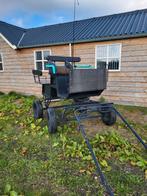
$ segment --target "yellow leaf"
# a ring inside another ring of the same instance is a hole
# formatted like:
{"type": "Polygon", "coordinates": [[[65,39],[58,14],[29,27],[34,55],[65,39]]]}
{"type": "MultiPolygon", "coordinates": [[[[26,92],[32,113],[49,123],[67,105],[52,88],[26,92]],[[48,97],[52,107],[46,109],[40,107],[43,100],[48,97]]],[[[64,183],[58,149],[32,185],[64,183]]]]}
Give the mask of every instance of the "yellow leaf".
{"type": "Polygon", "coordinates": [[[108,167],[108,164],[106,160],[102,160],[101,162],[100,160],[100,164],[104,167],[108,167]]]}
{"type": "Polygon", "coordinates": [[[112,167],[111,169],[111,166],[108,166],[106,169],[107,172],[111,171],[112,167]]]}
{"type": "Polygon", "coordinates": [[[36,128],[36,125],[33,123],[31,123],[31,128],[34,129],[36,128]]]}
{"type": "Polygon", "coordinates": [[[131,165],[134,166],[136,165],[136,163],[132,161],[131,160],[131,165]]]}
{"type": "Polygon", "coordinates": [[[23,147],[21,151],[21,153],[24,157],[27,153],[27,148],[25,147],[23,147]]]}
{"type": "Polygon", "coordinates": [[[89,175],[91,175],[91,172],[87,170],[86,173],[89,175]]]}
{"type": "Polygon", "coordinates": [[[83,169],[82,169],[78,172],[83,173],[87,170],[83,169]]]}
{"type": "Polygon", "coordinates": [[[145,180],[147,180],[147,170],[145,170],[145,180]]]}

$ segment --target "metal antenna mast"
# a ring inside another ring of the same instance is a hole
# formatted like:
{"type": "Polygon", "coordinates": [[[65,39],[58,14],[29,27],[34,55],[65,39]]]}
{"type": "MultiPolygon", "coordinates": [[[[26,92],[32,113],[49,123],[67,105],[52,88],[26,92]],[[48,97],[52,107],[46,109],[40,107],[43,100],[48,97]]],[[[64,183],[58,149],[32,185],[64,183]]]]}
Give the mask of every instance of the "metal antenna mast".
{"type": "MultiPolygon", "coordinates": [[[[72,57],[74,57],[74,49],[75,35],[75,26],[76,22],[75,24],[76,16],[76,5],[79,5],[79,0],[74,0],[74,10],[73,23],[73,33],[72,38],[73,36],[72,45],[72,57]]],[[[73,63],[74,63],[74,62],[73,61],[73,63]]]]}

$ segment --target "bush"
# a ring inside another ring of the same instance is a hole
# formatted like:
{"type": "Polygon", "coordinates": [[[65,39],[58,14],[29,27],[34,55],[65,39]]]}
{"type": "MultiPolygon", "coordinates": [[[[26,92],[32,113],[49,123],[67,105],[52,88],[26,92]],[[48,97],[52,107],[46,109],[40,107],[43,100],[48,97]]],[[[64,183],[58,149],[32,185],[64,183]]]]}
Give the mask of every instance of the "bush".
{"type": "Polygon", "coordinates": [[[0,96],[5,94],[5,93],[0,91],[0,96]]]}
{"type": "Polygon", "coordinates": [[[101,103],[105,103],[106,101],[106,100],[102,95],[99,99],[99,100],[101,103]]]}

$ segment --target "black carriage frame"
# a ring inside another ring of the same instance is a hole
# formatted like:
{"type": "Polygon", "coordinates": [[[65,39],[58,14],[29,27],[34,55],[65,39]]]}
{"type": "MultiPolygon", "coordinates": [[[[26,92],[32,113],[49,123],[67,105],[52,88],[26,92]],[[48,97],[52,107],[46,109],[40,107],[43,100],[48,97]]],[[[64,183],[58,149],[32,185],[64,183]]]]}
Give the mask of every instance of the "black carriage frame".
{"type": "MultiPolygon", "coordinates": [[[[93,150],[89,140],[86,134],[85,128],[82,122],[83,120],[88,119],[101,117],[102,121],[107,125],[113,125],[116,121],[116,117],[119,117],[130,131],[132,132],[137,139],[143,146],[147,151],[147,145],[138,134],[136,131],[115,107],[113,103],[103,103],[95,101],[89,100],[87,97],[89,97],[89,92],[83,96],[83,91],[80,95],[79,93],[78,96],[74,94],[69,96],[65,96],[58,97],[61,98],[74,98],[74,100],[76,100],[73,104],[57,106],[50,106],[51,99],[55,97],[53,97],[47,96],[49,95],[44,92],[44,87],[42,92],[44,96],[43,100],[38,100],[33,103],[34,117],[35,119],[42,118],[43,118],[43,111],[45,110],[47,111],[48,127],[49,133],[55,133],[57,129],[56,111],[62,109],[62,113],[61,117],[63,121],[66,117],[66,122],[71,120],[75,120],[78,124],[79,130],[83,137],[91,154],[93,160],[95,164],[97,173],[100,177],[102,185],[105,187],[106,191],[109,195],[113,196],[114,194],[105,177],[101,169],[101,167],[99,163],[93,150]],[[69,118],[65,115],[67,111],[71,111],[73,114],[72,118],[69,118]],[[85,99],[85,95],[87,95],[86,98],[85,99]]],[[[50,56],[48,60],[53,62],[58,61],[63,62],[65,63],[65,67],[71,71],[73,69],[73,65],[70,64],[70,62],[74,63],[80,61],[80,58],[50,56]]],[[[38,70],[33,70],[33,74],[36,82],[37,78],[40,84],[40,77],[42,76],[42,72],[38,70]]],[[[104,89],[99,89],[101,94],[104,89]]],[[[93,92],[94,96],[97,92],[93,92]]],[[[50,86],[47,84],[43,84],[45,85],[50,86]]],[[[55,98],[58,98],[56,95],[55,98]]]]}

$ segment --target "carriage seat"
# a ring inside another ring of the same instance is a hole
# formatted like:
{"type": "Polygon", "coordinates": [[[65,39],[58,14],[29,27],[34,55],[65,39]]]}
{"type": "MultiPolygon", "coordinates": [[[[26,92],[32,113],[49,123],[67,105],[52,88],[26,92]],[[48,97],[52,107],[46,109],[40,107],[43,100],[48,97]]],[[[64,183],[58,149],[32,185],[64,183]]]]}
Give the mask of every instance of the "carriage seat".
{"type": "Polygon", "coordinates": [[[69,69],[64,66],[57,66],[54,64],[46,64],[46,69],[49,70],[49,74],[54,75],[68,75],[69,73],[69,69]]]}
{"type": "Polygon", "coordinates": [[[61,75],[68,75],[69,73],[69,69],[68,69],[64,66],[57,66],[56,69],[56,74],[61,75]]]}

